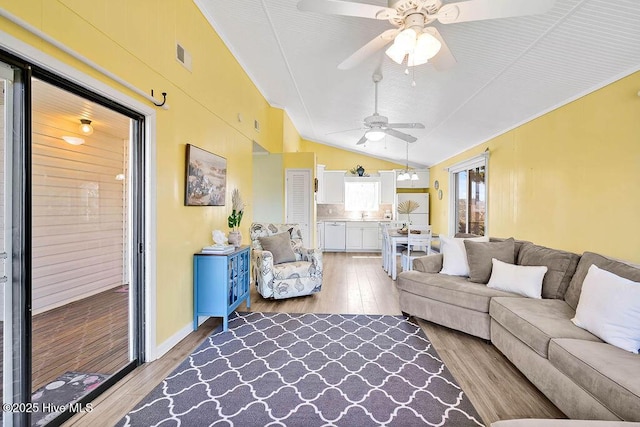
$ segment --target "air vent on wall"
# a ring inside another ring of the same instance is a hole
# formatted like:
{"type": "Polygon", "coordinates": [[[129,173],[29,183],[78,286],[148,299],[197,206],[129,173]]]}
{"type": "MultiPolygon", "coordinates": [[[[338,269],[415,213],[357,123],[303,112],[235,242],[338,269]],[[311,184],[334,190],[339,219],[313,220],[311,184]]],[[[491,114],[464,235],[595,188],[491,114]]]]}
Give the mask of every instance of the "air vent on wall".
{"type": "Polygon", "coordinates": [[[176,57],[177,61],[183,65],[184,67],[190,71],[192,71],[192,58],[188,51],[181,45],[178,42],[176,45],[176,57]]]}
{"type": "Polygon", "coordinates": [[[259,132],[260,130],[260,125],[258,121],[256,120],[254,120],[254,129],[259,132]]]}

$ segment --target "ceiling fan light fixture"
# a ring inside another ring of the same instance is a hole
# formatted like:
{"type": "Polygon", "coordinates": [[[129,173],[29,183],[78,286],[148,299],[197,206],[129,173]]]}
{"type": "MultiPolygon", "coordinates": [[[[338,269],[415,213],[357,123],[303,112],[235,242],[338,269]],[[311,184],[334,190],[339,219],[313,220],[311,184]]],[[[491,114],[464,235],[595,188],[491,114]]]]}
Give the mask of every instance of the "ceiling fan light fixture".
{"type": "Polygon", "coordinates": [[[394,43],[398,49],[406,53],[408,53],[414,50],[416,46],[417,42],[417,34],[415,30],[411,28],[407,28],[399,33],[395,38],[394,43]]]}
{"type": "Polygon", "coordinates": [[[398,64],[402,64],[406,55],[406,52],[401,49],[394,42],[385,52],[388,57],[398,64]]]}
{"type": "Polygon", "coordinates": [[[428,32],[424,32],[418,36],[415,48],[416,53],[418,53],[420,57],[425,57],[428,59],[430,59],[436,55],[440,51],[442,44],[438,39],[428,32]]]}
{"type": "Polygon", "coordinates": [[[374,130],[368,130],[365,134],[366,138],[371,141],[378,141],[385,137],[385,132],[378,130],[372,129],[374,130]]]}

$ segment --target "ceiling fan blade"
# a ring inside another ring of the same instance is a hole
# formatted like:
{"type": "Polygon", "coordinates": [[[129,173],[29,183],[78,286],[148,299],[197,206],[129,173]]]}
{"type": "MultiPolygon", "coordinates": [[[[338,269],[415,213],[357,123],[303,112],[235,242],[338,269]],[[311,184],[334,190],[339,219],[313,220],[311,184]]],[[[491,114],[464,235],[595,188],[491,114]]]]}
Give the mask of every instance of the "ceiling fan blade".
{"type": "Polygon", "coordinates": [[[425,128],[424,124],[420,123],[390,123],[386,125],[389,128],[406,128],[423,129],[425,128]]]}
{"type": "Polygon", "coordinates": [[[437,14],[438,21],[444,24],[510,17],[543,13],[550,9],[554,4],[556,0],[470,0],[461,2],[444,4],[439,10],[437,14]]]}
{"type": "Polygon", "coordinates": [[[417,138],[407,134],[397,131],[393,129],[388,128],[383,131],[389,135],[390,135],[407,142],[412,143],[417,141],[417,138]]]}
{"type": "Polygon", "coordinates": [[[441,47],[438,53],[432,58],[429,61],[434,67],[437,71],[444,71],[451,68],[457,64],[455,58],[439,32],[435,27],[425,27],[423,32],[428,32],[441,42],[441,47]]]}
{"type": "Polygon", "coordinates": [[[344,70],[351,69],[382,48],[394,39],[396,35],[400,32],[400,29],[390,29],[382,33],[370,41],[338,65],[338,69],[344,70]]]}
{"type": "Polygon", "coordinates": [[[392,8],[367,4],[335,0],[302,0],[297,3],[298,10],[330,14],[348,16],[360,17],[383,20],[387,20],[391,18],[397,17],[397,11],[392,8]]]}
{"type": "Polygon", "coordinates": [[[361,127],[349,129],[337,131],[329,132],[324,135],[330,135],[334,134],[341,133],[349,132],[357,130],[363,130],[363,129],[362,125],[361,127]]]}
{"type": "Polygon", "coordinates": [[[357,145],[361,145],[367,142],[367,140],[366,135],[363,135],[360,140],[355,144],[357,145]]]}

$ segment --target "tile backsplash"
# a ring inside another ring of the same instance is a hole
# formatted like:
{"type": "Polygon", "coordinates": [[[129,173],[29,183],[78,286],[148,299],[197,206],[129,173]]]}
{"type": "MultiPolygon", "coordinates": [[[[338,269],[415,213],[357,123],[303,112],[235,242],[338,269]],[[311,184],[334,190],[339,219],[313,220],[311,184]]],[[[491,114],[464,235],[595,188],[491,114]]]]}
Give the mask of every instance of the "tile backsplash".
{"type": "MultiPolygon", "coordinates": [[[[317,220],[347,219],[358,220],[362,219],[362,215],[363,211],[345,211],[344,204],[317,204],[317,220]]],[[[366,219],[385,219],[385,214],[388,210],[388,215],[392,215],[393,204],[380,204],[378,211],[365,211],[364,214],[366,219]]]]}

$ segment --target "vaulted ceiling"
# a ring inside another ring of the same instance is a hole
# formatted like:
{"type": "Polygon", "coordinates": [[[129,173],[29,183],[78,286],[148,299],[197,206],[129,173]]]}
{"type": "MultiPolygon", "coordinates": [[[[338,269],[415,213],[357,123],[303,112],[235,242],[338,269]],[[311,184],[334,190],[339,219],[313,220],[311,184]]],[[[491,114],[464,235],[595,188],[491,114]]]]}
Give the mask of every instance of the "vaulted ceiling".
{"type": "MultiPolygon", "coordinates": [[[[381,50],[352,69],[340,70],[337,65],[379,34],[392,27],[389,21],[298,11],[296,0],[248,0],[236,1],[194,0],[200,9],[271,105],[284,108],[303,138],[377,157],[405,163],[406,143],[389,135],[381,141],[355,145],[363,135],[362,120],[374,112],[374,72],[380,73],[378,112],[393,122],[422,122],[426,129],[402,129],[418,139],[409,148],[409,162],[414,166],[430,166],[640,69],[640,0],[559,0],[544,14],[450,24],[433,23],[458,62],[452,68],[438,72],[430,63],[410,68],[394,63],[381,50]]],[[[364,3],[387,7],[386,0],[359,0],[364,3]]]]}

